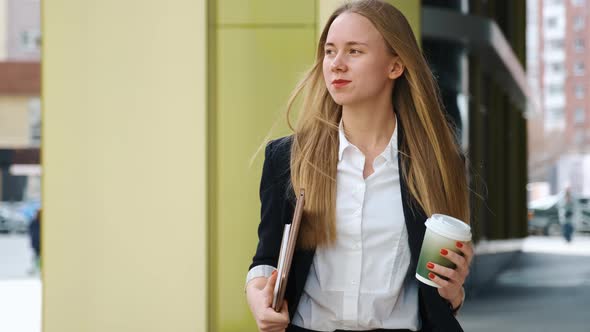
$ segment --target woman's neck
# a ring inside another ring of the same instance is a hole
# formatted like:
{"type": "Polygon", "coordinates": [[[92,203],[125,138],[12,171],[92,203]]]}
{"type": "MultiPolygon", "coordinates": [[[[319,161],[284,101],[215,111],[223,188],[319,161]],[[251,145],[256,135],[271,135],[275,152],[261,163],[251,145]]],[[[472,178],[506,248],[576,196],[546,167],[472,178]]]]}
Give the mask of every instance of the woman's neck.
{"type": "Polygon", "coordinates": [[[389,142],[397,124],[396,117],[392,106],[390,104],[389,107],[376,108],[364,107],[366,108],[356,107],[357,108],[343,106],[342,115],[342,119],[347,139],[365,154],[376,151],[382,151],[389,142]]]}

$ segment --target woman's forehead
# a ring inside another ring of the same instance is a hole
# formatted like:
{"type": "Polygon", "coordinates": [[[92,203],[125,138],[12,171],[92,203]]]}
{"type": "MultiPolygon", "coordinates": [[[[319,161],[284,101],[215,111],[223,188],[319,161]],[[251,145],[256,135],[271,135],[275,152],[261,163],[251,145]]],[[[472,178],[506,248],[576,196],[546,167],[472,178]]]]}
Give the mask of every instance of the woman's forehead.
{"type": "Polygon", "coordinates": [[[381,35],[371,22],[370,20],[360,14],[352,13],[343,13],[334,20],[331,25],[327,35],[326,44],[343,45],[348,44],[352,42],[370,45],[381,39],[381,35]]]}

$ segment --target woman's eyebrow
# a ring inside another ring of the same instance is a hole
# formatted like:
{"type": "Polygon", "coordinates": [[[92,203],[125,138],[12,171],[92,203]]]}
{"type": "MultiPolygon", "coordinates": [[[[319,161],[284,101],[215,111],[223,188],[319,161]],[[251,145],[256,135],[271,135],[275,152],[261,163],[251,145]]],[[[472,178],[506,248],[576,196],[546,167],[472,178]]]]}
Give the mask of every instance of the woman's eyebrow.
{"type": "MultiPolygon", "coordinates": [[[[351,41],[350,41],[345,44],[345,45],[350,46],[361,45],[368,46],[368,44],[363,42],[351,41]]],[[[335,44],[331,42],[327,42],[325,45],[326,47],[329,46],[335,46],[335,44]]]]}

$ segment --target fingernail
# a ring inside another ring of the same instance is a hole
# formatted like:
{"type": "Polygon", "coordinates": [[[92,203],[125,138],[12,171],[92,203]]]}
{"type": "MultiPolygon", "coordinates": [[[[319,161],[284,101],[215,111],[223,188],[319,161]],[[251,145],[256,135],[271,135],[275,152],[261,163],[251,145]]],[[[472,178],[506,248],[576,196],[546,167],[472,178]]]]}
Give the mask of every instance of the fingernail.
{"type": "Polygon", "coordinates": [[[276,275],[277,274],[277,270],[274,270],[272,273],[271,277],[276,275]]]}
{"type": "Polygon", "coordinates": [[[461,242],[456,242],[456,246],[459,248],[462,248],[463,247],[463,243],[461,242]]]}
{"type": "Polygon", "coordinates": [[[432,273],[429,273],[428,275],[430,279],[434,279],[435,277],[436,276],[432,273]]]}
{"type": "Polygon", "coordinates": [[[431,269],[434,268],[434,264],[430,262],[427,263],[427,268],[431,269]]]}
{"type": "Polygon", "coordinates": [[[449,252],[445,249],[441,249],[440,253],[444,256],[446,256],[448,253],[449,252]]]}

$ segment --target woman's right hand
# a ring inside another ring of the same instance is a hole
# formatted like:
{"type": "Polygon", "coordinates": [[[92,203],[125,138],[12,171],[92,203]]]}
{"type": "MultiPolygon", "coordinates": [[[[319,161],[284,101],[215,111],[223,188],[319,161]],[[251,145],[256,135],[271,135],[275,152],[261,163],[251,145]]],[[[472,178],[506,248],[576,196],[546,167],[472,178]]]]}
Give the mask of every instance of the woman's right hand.
{"type": "Polygon", "coordinates": [[[247,286],[247,300],[251,311],[256,321],[259,331],[264,332],[281,332],[285,331],[290,321],[289,318],[288,306],[286,300],[284,302],[280,312],[276,312],[272,307],[273,292],[277,278],[277,271],[275,270],[269,278],[258,278],[251,280],[247,286]]]}

